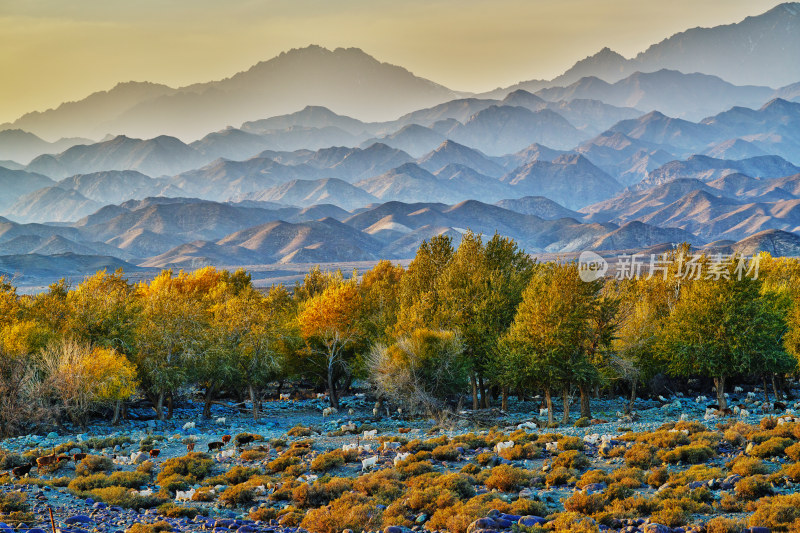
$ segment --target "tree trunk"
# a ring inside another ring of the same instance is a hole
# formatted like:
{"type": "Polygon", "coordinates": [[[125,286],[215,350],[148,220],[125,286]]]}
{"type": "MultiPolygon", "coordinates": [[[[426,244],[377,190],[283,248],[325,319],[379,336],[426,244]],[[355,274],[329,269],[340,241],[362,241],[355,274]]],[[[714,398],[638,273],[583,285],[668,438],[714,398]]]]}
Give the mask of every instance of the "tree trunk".
{"type": "Polygon", "coordinates": [[[771,373],[771,380],[773,391],[774,397],[776,402],[781,400],[783,399],[778,387],[775,373],[771,373]]]}
{"type": "Polygon", "coordinates": [[[162,392],[158,394],[154,407],[158,420],[164,420],[163,407],[164,393],[162,392]]]}
{"type": "Polygon", "coordinates": [[[589,386],[584,384],[579,385],[580,395],[580,418],[590,418],[592,417],[591,413],[590,396],[589,386]]]}
{"type": "Polygon", "coordinates": [[[480,406],[483,408],[488,408],[487,399],[487,394],[485,385],[482,374],[478,373],[478,380],[480,392],[480,406]]]}
{"type": "Polygon", "coordinates": [[[259,403],[255,389],[253,385],[249,385],[248,388],[251,401],[252,405],[252,409],[253,419],[256,420],[259,418],[259,403]]]}
{"type": "Polygon", "coordinates": [[[327,379],[329,398],[332,407],[338,409],[339,405],[338,398],[336,394],[336,389],[332,366],[328,366],[327,379]]]}
{"type": "Polygon", "coordinates": [[[637,381],[633,380],[631,383],[631,392],[628,404],[626,411],[626,415],[632,413],[636,398],[637,386],[637,381]]]}
{"type": "Polygon", "coordinates": [[[206,387],[206,390],[204,396],[204,407],[203,411],[202,416],[207,419],[211,418],[211,407],[214,397],[214,393],[215,385],[212,384],[206,387]]]}
{"type": "Polygon", "coordinates": [[[554,423],[553,404],[552,399],[551,392],[550,388],[545,388],[545,400],[548,413],[548,425],[552,425],[554,423]]]}
{"type": "Polygon", "coordinates": [[[501,408],[505,413],[508,409],[508,401],[509,391],[507,386],[504,386],[503,385],[501,394],[502,394],[501,408]]]}
{"type": "Polygon", "coordinates": [[[117,425],[119,422],[120,415],[121,409],[121,400],[117,400],[114,404],[114,412],[112,420],[112,425],[117,425]]]}
{"type": "Polygon", "coordinates": [[[479,406],[478,405],[477,380],[473,371],[470,376],[471,387],[472,391],[472,398],[473,410],[477,410],[479,406]]]}
{"type": "Polygon", "coordinates": [[[172,392],[171,391],[167,398],[167,417],[168,419],[172,419],[173,415],[174,405],[174,396],[172,392]]]}
{"type": "Polygon", "coordinates": [[[719,406],[719,410],[723,410],[727,409],[727,400],[724,393],[725,391],[725,376],[714,377],[714,383],[716,388],[717,394],[717,402],[719,406]]]}
{"type": "Polygon", "coordinates": [[[569,423],[569,386],[564,386],[562,390],[563,414],[561,423],[565,425],[569,423]]]}

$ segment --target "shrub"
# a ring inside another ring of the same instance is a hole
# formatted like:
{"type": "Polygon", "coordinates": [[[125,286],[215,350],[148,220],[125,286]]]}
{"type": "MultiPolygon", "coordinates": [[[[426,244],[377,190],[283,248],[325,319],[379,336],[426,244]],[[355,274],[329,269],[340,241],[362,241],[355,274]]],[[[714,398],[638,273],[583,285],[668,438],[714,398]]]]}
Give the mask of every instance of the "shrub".
{"type": "Polygon", "coordinates": [[[147,508],[155,507],[165,502],[165,500],[157,495],[151,496],[142,496],[136,493],[131,489],[118,486],[111,486],[111,487],[92,489],[91,494],[95,499],[98,499],[112,506],[117,506],[130,509],[147,508]]]}
{"type": "Polygon", "coordinates": [[[255,501],[255,493],[254,488],[245,483],[242,483],[228,488],[220,494],[219,501],[223,504],[230,507],[250,505],[255,501]]]}
{"type": "Polygon", "coordinates": [[[0,470],[9,470],[15,467],[24,465],[29,463],[29,460],[18,454],[12,453],[5,453],[0,450],[0,470]]]}
{"type": "Polygon", "coordinates": [[[547,506],[544,502],[540,501],[523,498],[519,498],[511,504],[511,508],[508,510],[513,514],[524,515],[543,516],[541,517],[547,516],[548,512],[547,506]]]}
{"type": "Polygon", "coordinates": [[[637,467],[643,469],[649,469],[653,464],[655,457],[655,452],[653,447],[644,443],[637,443],[625,452],[624,457],[626,464],[631,467],[637,467]]]}
{"type": "Polygon", "coordinates": [[[566,511],[577,512],[586,515],[593,515],[604,510],[609,502],[605,494],[588,494],[582,491],[571,494],[573,495],[564,501],[564,507],[566,511]]]}
{"type": "Polygon", "coordinates": [[[266,467],[267,471],[271,473],[277,473],[285,471],[289,466],[300,464],[300,458],[293,456],[284,454],[275,459],[267,464],[266,467]]]}
{"type": "Polygon", "coordinates": [[[742,434],[737,431],[733,429],[726,429],[723,435],[724,439],[734,446],[739,446],[743,445],[746,440],[742,434]]]}
{"type": "Polygon", "coordinates": [[[608,483],[609,479],[608,474],[602,470],[598,469],[594,469],[592,470],[587,470],[581,477],[576,486],[578,489],[585,487],[586,485],[598,483],[608,483]]]}
{"type": "Polygon", "coordinates": [[[500,451],[499,455],[508,460],[532,459],[541,456],[541,448],[532,443],[528,443],[523,445],[517,444],[511,448],[506,448],[500,451]]]}
{"type": "Polygon", "coordinates": [[[292,492],[292,499],[295,504],[302,508],[314,508],[326,505],[331,501],[340,497],[346,492],[352,490],[353,480],[345,477],[338,477],[330,479],[328,482],[315,481],[312,485],[305,483],[296,486],[292,492]]]}
{"type": "Polygon", "coordinates": [[[314,533],[340,533],[343,529],[362,530],[377,530],[381,523],[381,513],[376,504],[364,495],[349,493],[333,501],[327,506],[309,510],[301,521],[300,526],[314,533]]]}
{"type": "Polygon", "coordinates": [[[446,408],[447,399],[463,390],[468,384],[469,369],[463,356],[464,344],[459,335],[450,331],[438,331],[419,327],[390,346],[375,345],[366,359],[369,373],[378,390],[397,403],[409,406],[410,410],[423,409],[436,412],[446,408]]]}
{"type": "Polygon", "coordinates": [[[178,474],[197,481],[204,479],[210,472],[213,467],[213,461],[206,453],[191,452],[184,456],[166,460],[162,465],[162,469],[157,478],[158,483],[174,474],[178,474]]]}
{"type": "Polygon", "coordinates": [[[313,435],[313,433],[310,427],[304,426],[298,424],[288,430],[287,433],[288,436],[297,437],[309,437],[313,435]]]}
{"type": "Polygon", "coordinates": [[[733,461],[730,467],[730,471],[743,477],[746,477],[759,474],[764,474],[768,473],[768,469],[765,463],[760,459],[753,457],[746,457],[742,456],[733,461]]]}
{"type": "Polygon", "coordinates": [[[577,474],[577,471],[569,469],[565,467],[556,467],[549,472],[545,478],[545,482],[548,487],[562,486],[571,482],[577,474]]]}
{"type": "Polygon", "coordinates": [[[715,517],[708,521],[705,526],[706,533],[740,533],[743,531],[744,527],[742,523],[738,521],[722,517],[715,517]]]}
{"type": "Polygon", "coordinates": [[[421,475],[433,471],[433,467],[429,461],[416,461],[407,459],[399,464],[395,468],[400,475],[402,479],[407,479],[421,475]]]}
{"type": "Polygon", "coordinates": [[[108,476],[101,473],[77,477],[68,483],[68,489],[79,492],[115,486],[133,489],[137,489],[143,485],[147,484],[149,480],[149,475],[138,472],[116,472],[108,476]]]}
{"type": "Polygon", "coordinates": [[[217,496],[213,488],[211,487],[202,487],[197,489],[195,493],[192,497],[192,501],[205,502],[211,502],[215,500],[217,496]]]}
{"type": "Polygon", "coordinates": [[[508,503],[491,494],[476,496],[465,502],[459,501],[448,507],[438,509],[431,517],[425,526],[428,531],[445,530],[451,533],[466,533],[469,524],[478,518],[485,517],[490,510],[495,509],[504,512],[510,510],[508,503]]]}
{"type": "Polygon", "coordinates": [[[160,505],[158,508],[158,513],[163,516],[170,518],[193,518],[199,514],[199,510],[195,508],[178,505],[170,502],[160,505]]]}
{"type": "Polygon", "coordinates": [[[651,516],[651,521],[657,523],[673,528],[682,526],[686,524],[689,518],[689,513],[681,507],[675,506],[665,506],[651,516]]]}
{"type": "Polygon", "coordinates": [[[455,461],[460,457],[460,453],[456,445],[452,444],[447,444],[445,445],[440,445],[433,449],[431,453],[433,458],[440,461],[455,461]]]}
{"type": "Polygon", "coordinates": [[[800,494],[794,493],[795,494],[781,495],[762,499],[748,521],[750,526],[757,526],[769,528],[776,531],[786,531],[796,520],[800,518],[800,494]]]}
{"type": "Polygon", "coordinates": [[[718,506],[723,512],[730,513],[737,513],[742,512],[742,501],[730,493],[726,493],[721,496],[718,506]]]}
{"type": "Polygon", "coordinates": [[[160,521],[153,524],[136,523],[132,525],[126,531],[126,533],[156,533],[167,532],[172,531],[172,526],[168,522],[160,521]]]}
{"type": "Polygon", "coordinates": [[[0,493],[0,513],[4,514],[18,512],[26,512],[30,508],[25,494],[21,492],[8,492],[6,493],[0,493]]]}
{"type": "Polygon", "coordinates": [[[319,455],[312,461],[310,467],[312,471],[323,472],[343,465],[345,461],[341,450],[333,450],[333,451],[319,455]]]}
{"type": "Polygon", "coordinates": [[[261,472],[258,468],[239,466],[238,465],[231,468],[222,474],[214,477],[206,479],[205,483],[209,485],[216,485],[220,484],[229,485],[235,485],[246,482],[255,476],[258,476],[261,472]]]}
{"type": "Polygon", "coordinates": [[[791,438],[778,437],[774,437],[756,446],[754,446],[750,453],[751,456],[762,458],[777,456],[781,455],[793,442],[791,438]]]}
{"type": "Polygon", "coordinates": [[[559,454],[553,461],[553,466],[562,466],[567,468],[580,470],[588,468],[592,462],[582,453],[576,450],[568,450],[559,454]]]}
{"type": "Polygon", "coordinates": [[[800,481],[800,463],[794,463],[792,464],[786,465],[781,469],[781,473],[787,478],[793,482],[797,482],[800,481]]]}
{"type": "Polygon", "coordinates": [[[548,524],[548,529],[556,533],[597,533],[600,531],[598,525],[591,519],[574,512],[566,512],[558,514],[557,518],[548,524]]]}
{"type": "Polygon", "coordinates": [[[500,465],[491,469],[491,473],[486,480],[485,484],[487,488],[499,490],[505,492],[518,489],[523,485],[527,483],[529,479],[527,471],[508,465],[500,465]]]}
{"type": "Polygon", "coordinates": [[[559,450],[577,450],[582,451],[584,448],[584,441],[580,437],[572,436],[565,436],[558,440],[558,446],[559,450]]]}
{"type": "Polygon", "coordinates": [[[678,447],[672,450],[662,451],[659,455],[662,461],[669,463],[674,463],[681,462],[691,464],[698,464],[707,461],[717,453],[709,447],[704,445],[692,444],[678,447]]]}
{"type": "Polygon", "coordinates": [[[264,451],[252,449],[243,451],[240,455],[240,459],[245,462],[259,461],[267,457],[268,453],[264,451]]]}
{"type": "Polygon", "coordinates": [[[80,461],[75,470],[77,476],[84,476],[99,472],[110,472],[114,466],[112,461],[109,457],[94,455],[89,455],[80,461]]]}
{"type": "Polygon", "coordinates": [[[481,472],[481,468],[477,465],[473,463],[468,463],[461,468],[461,472],[466,474],[475,475],[481,472]]]}
{"type": "Polygon", "coordinates": [[[736,483],[734,491],[737,497],[748,500],[754,500],[766,495],[771,494],[772,490],[771,485],[766,477],[762,475],[755,475],[749,477],[743,478],[736,483]]]}

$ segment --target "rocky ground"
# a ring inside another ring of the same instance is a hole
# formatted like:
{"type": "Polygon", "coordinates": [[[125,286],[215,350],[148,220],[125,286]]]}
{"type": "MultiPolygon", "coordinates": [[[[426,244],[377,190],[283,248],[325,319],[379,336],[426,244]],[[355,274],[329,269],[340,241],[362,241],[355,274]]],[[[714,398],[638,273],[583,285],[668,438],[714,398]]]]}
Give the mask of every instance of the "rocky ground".
{"type": "Polygon", "coordinates": [[[132,410],[121,427],[97,421],[84,430],[9,438],[0,443],[0,463],[5,469],[27,463],[33,456],[86,454],[90,457],[37,468],[19,477],[10,473],[0,478],[0,533],[51,531],[49,510],[62,533],[109,532],[155,533],[159,531],[271,532],[307,530],[320,533],[339,533],[343,530],[447,530],[456,533],[506,531],[649,531],[768,531],[800,525],[800,501],[793,500],[800,477],[800,443],[800,424],[794,424],[794,405],[763,404],[763,395],[738,390],[728,398],[735,412],[726,417],[707,408],[709,398],[676,396],[654,400],[637,400],[633,416],[622,415],[624,400],[593,400],[593,420],[585,427],[540,428],[539,401],[510,401],[509,413],[500,413],[492,429],[476,422],[486,414],[465,412],[454,424],[439,428],[433,420],[374,413],[374,401],[362,394],[344,398],[337,413],[323,413],[327,399],[267,402],[258,421],[231,404],[214,404],[210,420],[200,417],[201,405],[189,402],[177,408],[171,421],[156,421],[148,410],[132,410]],[[208,453],[208,443],[222,441],[225,434],[235,439],[208,453]],[[236,447],[236,435],[255,435],[255,441],[236,447]],[[780,506],[796,507],[796,515],[776,517],[780,506]],[[187,443],[194,443],[194,453],[187,455],[187,443]],[[180,466],[177,458],[195,458],[180,466]]]}

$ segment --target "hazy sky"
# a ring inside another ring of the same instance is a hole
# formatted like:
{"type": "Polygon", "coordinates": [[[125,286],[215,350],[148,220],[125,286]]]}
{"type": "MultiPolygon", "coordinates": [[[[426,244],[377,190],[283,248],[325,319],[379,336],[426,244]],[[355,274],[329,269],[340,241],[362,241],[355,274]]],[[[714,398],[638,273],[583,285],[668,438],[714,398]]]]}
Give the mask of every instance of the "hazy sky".
{"type": "Polygon", "coordinates": [[[735,23],[746,16],[759,14],[780,3],[773,0],[463,0],[96,0],[0,0],[0,122],[12,120],[27,111],[48,109],[64,101],[81,99],[93,91],[109,89],[119,81],[154,81],[176,86],[226,77],[291,48],[317,44],[330,48],[357,46],[382,61],[393,63],[457,90],[482,91],[528,79],[550,78],[561,73],[576,61],[608,46],[628,57],[677,32],[692,27],[735,23]]]}

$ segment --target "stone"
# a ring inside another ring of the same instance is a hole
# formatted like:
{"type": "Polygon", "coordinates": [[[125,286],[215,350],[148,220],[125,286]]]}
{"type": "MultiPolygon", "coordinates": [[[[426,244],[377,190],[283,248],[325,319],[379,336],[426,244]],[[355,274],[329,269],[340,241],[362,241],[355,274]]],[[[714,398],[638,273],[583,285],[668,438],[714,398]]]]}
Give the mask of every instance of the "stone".
{"type": "Polygon", "coordinates": [[[395,526],[386,526],[388,527],[384,528],[383,533],[403,533],[403,529],[401,527],[395,526]]]}
{"type": "Polygon", "coordinates": [[[518,521],[518,525],[526,527],[532,527],[542,525],[547,521],[542,517],[531,515],[526,516],[522,516],[518,521]]]}
{"type": "Polygon", "coordinates": [[[669,527],[661,524],[655,523],[651,523],[644,525],[641,529],[643,533],[672,533],[672,529],[669,527]]]}
{"type": "Polygon", "coordinates": [[[74,524],[79,523],[88,524],[93,523],[93,520],[89,517],[85,515],[73,515],[64,520],[66,524],[74,524]]]}
{"type": "Polygon", "coordinates": [[[143,452],[135,452],[131,454],[131,462],[134,464],[140,464],[148,460],[149,456],[147,453],[143,452]]]}
{"type": "Polygon", "coordinates": [[[487,530],[492,529],[496,527],[496,523],[494,519],[490,518],[479,518],[470,524],[467,529],[467,533],[474,533],[480,530],[487,530]]]}

